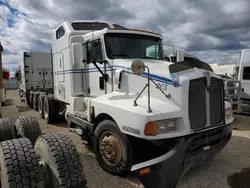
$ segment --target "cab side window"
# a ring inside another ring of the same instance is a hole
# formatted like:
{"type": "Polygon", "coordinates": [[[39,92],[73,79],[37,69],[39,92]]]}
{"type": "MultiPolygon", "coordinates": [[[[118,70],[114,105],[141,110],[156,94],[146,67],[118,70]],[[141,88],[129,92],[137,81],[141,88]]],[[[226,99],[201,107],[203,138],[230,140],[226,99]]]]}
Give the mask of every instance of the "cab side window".
{"type": "Polygon", "coordinates": [[[92,41],[91,41],[87,43],[87,61],[96,61],[101,60],[103,59],[102,48],[100,39],[92,41]]]}
{"type": "Polygon", "coordinates": [[[56,38],[58,39],[62,37],[65,33],[65,31],[62,25],[56,32],[56,38]]]}
{"type": "Polygon", "coordinates": [[[244,67],[243,72],[243,80],[250,80],[250,67],[244,67]]]}
{"type": "Polygon", "coordinates": [[[154,45],[152,46],[150,46],[146,48],[146,57],[157,59],[158,57],[159,59],[158,46],[154,45]]]}

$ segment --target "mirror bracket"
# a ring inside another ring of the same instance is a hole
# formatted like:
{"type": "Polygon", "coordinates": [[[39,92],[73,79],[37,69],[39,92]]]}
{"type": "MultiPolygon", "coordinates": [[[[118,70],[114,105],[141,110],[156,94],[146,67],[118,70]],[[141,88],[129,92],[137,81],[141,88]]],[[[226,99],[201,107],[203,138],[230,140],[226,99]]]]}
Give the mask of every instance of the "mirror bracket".
{"type": "Polygon", "coordinates": [[[138,99],[146,88],[148,87],[148,107],[147,112],[149,113],[153,112],[152,111],[150,104],[150,81],[152,81],[156,86],[163,94],[166,98],[170,99],[171,97],[171,95],[169,94],[165,94],[163,90],[150,78],[150,71],[148,67],[142,62],[144,61],[138,60],[134,60],[131,66],[131,69],[134,74],[138,75],[142,75],[146,68],[147,70],[147,78],[148,82],[147,83],[139,94],[134,101],[133,107],[134,106],[138,106],[137,101],[138,99]]]}

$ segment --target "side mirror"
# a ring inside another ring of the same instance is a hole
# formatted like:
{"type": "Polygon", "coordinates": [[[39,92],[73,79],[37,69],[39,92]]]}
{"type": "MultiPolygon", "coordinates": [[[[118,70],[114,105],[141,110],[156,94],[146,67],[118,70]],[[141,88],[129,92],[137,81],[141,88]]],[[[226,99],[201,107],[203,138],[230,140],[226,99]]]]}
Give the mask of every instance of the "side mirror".
{"type": "Polygon", "coordinates": [[[131,69],[134,74],[138,75],[142,75],[144,73],[145,69],[145,65],[143,61],[141,60],[134,60],[131,65],[131,69]]]}

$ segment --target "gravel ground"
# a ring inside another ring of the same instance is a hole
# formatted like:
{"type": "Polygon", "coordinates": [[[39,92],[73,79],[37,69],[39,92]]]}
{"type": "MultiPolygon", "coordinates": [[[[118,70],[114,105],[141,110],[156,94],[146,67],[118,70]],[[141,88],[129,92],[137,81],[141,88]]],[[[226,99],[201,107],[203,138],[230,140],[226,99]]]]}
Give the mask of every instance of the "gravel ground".
{"type": "MultiPolygon", "coordinates": [[[[250,123],[250,116],[236,115],[235,118],[233,135],[229,143],[213,160],[197,169],[192,171],[181,180],[176,188],[249,188],[250,186],[250,123]]],[[[142,187],[133,175],[127,178],[122,178],[108,174],[101,169],[96,161],[93,153],[85,146],[80,138],[74,134],[69,133],[75,142],[78,150],[81,154],[84,165],[84,169],[88,182],[89,188],[95,188],[99,187],[104,188],[117,188],[115,187],[124,188],[142,187]]],[[[7,92],[8,103],[17,106],[21,115],[34,115],[38,120],[41,126],[42,132],[55,132],[53,131],[68,132],[66,123],[48,124],[40,118],[38,113],[28,107],[23,103],[21,103],[17,91],[11,90],[7,92]]]]}

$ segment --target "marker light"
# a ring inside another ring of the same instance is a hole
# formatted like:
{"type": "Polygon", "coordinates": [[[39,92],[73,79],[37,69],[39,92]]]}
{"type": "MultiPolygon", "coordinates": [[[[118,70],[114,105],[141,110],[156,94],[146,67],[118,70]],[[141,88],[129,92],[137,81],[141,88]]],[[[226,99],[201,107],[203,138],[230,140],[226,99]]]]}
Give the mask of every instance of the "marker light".
{"type": "Polygon", "coordinates": [[[225,111],[225,115],[227,119],[229,117],[234,114],[233,113],[232,107],[227,108],[225,111]]]}
{"type": "Polygon", "coordinates": [[[150,136],[156,136],[156,126],[155,121],[150,121],[152,122],[148,122],[145,127],[144,132],[145,135],[150,136]]]}
{"type": "Polygon", "coordinates": [[[149,173],[151,171],[149,167],[147,168],[146,168],[139,170],[139,175],[143,175],[149,173]]]}

